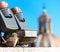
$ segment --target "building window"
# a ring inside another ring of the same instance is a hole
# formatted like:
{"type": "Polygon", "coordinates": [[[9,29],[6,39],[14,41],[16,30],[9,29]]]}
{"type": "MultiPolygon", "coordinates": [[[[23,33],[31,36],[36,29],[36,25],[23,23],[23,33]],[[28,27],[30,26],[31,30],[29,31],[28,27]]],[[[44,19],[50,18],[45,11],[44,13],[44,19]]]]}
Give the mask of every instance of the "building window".
{"type": "Polygon", "coordinates": [[[44,32],[46,32],[46,22],[44,22],[44,32]]]}

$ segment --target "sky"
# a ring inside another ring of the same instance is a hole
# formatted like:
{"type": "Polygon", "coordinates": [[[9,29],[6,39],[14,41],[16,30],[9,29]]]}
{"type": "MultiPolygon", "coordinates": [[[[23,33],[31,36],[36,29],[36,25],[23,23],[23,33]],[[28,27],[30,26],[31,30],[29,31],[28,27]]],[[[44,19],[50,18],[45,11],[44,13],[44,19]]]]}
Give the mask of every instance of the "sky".
{"type": "Polygon", "coordinates": [[[6,1],[9,5],[10,8],[13,8],[17,6],[20,7],[23,12],[24,16],[24,18],[25,18],[27,23],[30,28],[30,29],[37,30],[38,30],[38,17],[42,14],[43,8],[42,10],[43,6],[43,4],[44,2],[46,7],[47,13],[50,17],[51,19],[51,23],[52,27],[51,25],[52,30],[52,34],[53,33],[58,37],[60,38],[60,0],[0,0],[1,1],[6,1]]]}

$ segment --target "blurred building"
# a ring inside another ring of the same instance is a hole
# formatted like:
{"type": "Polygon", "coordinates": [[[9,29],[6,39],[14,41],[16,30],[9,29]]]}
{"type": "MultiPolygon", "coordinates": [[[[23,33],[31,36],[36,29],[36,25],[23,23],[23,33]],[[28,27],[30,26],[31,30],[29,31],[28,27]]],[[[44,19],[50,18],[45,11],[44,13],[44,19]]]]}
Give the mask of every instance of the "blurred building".
{"type": "Polygon", "coordinates": [[[60,45],[60,40],[52,33],[51,26],[51,20],[50,16],[48,16],[45,6],[43,8],[43,13],[39,18],[39,33],[38,34],[36,46],[39,47],[59,47],[60,45]]]}

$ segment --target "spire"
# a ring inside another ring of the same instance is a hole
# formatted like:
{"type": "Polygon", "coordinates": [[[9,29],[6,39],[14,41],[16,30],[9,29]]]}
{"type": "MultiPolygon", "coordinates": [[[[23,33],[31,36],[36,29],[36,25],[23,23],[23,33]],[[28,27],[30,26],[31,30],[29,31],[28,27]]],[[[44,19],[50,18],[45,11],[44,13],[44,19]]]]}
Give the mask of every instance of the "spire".
{"type": "Polygon", "coordinates": [[[43,13],[46,13],[46,10],[45,3],[43,3],[43,13]]]}

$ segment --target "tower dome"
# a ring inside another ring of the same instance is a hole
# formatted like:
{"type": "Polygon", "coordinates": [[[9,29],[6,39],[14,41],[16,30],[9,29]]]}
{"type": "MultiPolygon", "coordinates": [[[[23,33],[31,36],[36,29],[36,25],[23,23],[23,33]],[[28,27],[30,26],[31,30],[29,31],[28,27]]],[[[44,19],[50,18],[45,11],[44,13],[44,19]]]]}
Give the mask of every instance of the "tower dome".
{"type": "Polygon", "coordinates": [[[46,21],[50,21],[51,20],[49,14],[48,16],[46,8],[47,7],[43,6],[43,12],[41,16],[40,15],[39,19],[41,22],[46,21]]]}
{"type": "Polygon", "coordinates": [[[39,17],[38,22],[39,20],[39,33],[51,33],[51,23],[50,25],[51,21],[51,20],[48,14],[47,14],[45,6],[43,6],[43,14],[39,17]]]}

